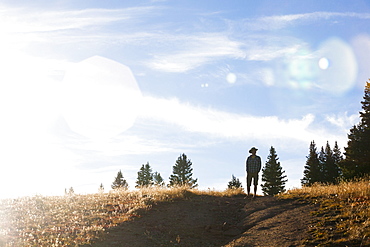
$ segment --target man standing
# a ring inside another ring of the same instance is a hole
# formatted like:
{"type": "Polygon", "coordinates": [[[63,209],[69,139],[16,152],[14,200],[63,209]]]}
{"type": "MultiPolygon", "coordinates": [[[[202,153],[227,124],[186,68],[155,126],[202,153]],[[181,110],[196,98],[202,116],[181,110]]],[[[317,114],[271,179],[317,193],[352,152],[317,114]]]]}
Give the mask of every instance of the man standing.
{"type": "Polygon", "coordinates": [[[258,175],[261,169],[261,159],[260,157],[256,155],[257,149],[254,147],[252,147],[248,152],[252,154],[247,158],[246,162],[247,182],[247,191],[248,197],[250,194],[250,188],[252,180],[253,178],[254,190],[254,196],[255,198],[257,189],[258,181],[258,175]]]}

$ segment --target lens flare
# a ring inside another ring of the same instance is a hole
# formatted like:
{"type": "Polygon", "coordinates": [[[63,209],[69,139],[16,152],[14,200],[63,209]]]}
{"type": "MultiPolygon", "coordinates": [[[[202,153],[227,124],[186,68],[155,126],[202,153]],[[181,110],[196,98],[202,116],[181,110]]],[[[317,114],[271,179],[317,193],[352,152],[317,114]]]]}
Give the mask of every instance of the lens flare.
{"type": "Polygon", "coordinates": [[[276,77],[278,81],[277,84],[298,90],[307,90],[316,88],[330,94],[339,95],[345,93],[352,88],[355,84],[356,79],[358,75],[358,64],[357,59],[351,46],[340,38],[331,38],[322,42],[316,51],[306,48],[302,48],[293,53],[287,54],[282,64],[278,66],[276,71],[279,72],[276,77]]]}
{"type": "Polygon", "coordinates": [[[237,78],[237,76],[233,73],[228,73],[226,79],[228,83],[232,84],[236,82],[237,78]]]}
{"type": "Polygon", "coordinates": [[[358,67],[357,60],[354,53],[352,48],[349,44],[342,40],[338,38],[332,38],[323,42],[320,47],[318,51],[318,56],[320,59],[318,64],[320,69],[318,75],[317,86],[322,89],[333,94],[338,95],[342,94],[346,92],[354,86],[357,77],[358,71],[358,67]]]}
{"type": "Polygon", "coordinates": [[[119,63],[103,57],[95,56],[76,64],[68,70],[64,79],[64,91],[65,101],[63,107],[63,114],[65,119],[72,131],[89,138],[95,139],[108,138],[115,136],[131,127],[133,125],[140,108],[141,96],[141,92],[131,71],[129,68],[119,63]]]}
{"type": "Polygon", "coordinates": [[[284,72],[282,79],[284,84],[289,86],[291,88],[298,89],[302,89],[304,90],[309,89],[313,86],[316,79],[317,71],[317,64],[316,67],[312,57],[312,51],[307,48],[303,48],[293,54],[288,54],[285,60],[283,72],[284,72]]]}
{"type": "Polygon", "coordinates": [[[328,69],[329,65],[329,60],[326,58],[324,57],[320,59],[318,63],[318,64],[320,68],[320,69],[324,70],[328,69]]]}

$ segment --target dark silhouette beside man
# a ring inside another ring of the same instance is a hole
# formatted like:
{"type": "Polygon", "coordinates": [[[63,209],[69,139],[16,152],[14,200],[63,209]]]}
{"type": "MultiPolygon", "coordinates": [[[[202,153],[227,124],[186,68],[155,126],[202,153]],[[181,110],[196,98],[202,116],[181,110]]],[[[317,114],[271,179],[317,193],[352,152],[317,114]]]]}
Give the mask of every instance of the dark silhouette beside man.
{"type": "Polygon", "coordinates": [[[250,187],[253,179],[254,189],[254,193],[253,197],[257,196],[256,195],[258,183],[259,173],[261,169],[261,159],[260,157],[256,155],[256,153],[258,149],[254,147],[252,147],[248,152],[252,154],[247,158],[246,162],[247,182],[247,191],[248,197],[250,194],[250,187]]]}

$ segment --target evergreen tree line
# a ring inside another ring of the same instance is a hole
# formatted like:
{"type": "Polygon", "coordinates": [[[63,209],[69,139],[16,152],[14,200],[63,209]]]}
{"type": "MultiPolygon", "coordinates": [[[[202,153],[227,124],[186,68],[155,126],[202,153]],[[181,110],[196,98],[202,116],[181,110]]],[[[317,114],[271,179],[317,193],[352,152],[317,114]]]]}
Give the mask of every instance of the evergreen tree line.
{"type": "MultiPolygon", "coordinates": [[[[192,178],[193,174],[192,162],[185,154],[181,154],[176,161],[173,167],[173,171],[169,178],[169,182],[168,187],[178,187],[183,186],[191,188],[198,187],[197,180],[192,178]]],[[[149,162],[145,163],[147,164],[143,164],[137,174],[137,178],[135,187],[138,188],[150,187],[155,186],[160,187],[164,187],[165,183],[163,178],[159,172],[153,172],[149,162]]],[[[121,189],[126,190],[129,186],[120,169],[111,186],[112,189],[121,189]]],[[[103,186],[101,183],[99,191],[105,191],[103,186]]]]}
{"type": "Polygon", "coordinates": [[[332,184],[337,183],[341,180],[352,180],[370,177],[370,83],[368,80],[365,86],[361,112],[359,112],[360,116],[360,122],[352,127],[349,132],[348,137],[347,147],[344,148],[344,159],[336,142],[332,151],[328,142],[327,143],[325,149],[322,147],[320,152],[318,152],[314,141],[311,142],[304,171],[303,178],[301,181],[302,185],[307,186],[313,185],[315,183],[323,183],[332,184]]]}
{"type": "Polygon", "coordinates": [[[316,183],[329,184],[334,184],[338,182],[342,174],[340,167],[340,163],[343,159],[341,152],[336,141],[333,150],[331,148],[328,141],[325,147],[321,147],[320,153],[318,152],[316,146],[315,141],[311,141],[309,149],[309,154],[307,157],[306,165],[304,167],[303,177],[301,180],[301,184],[305,186],[309,186],[316,183]]]}
{"type": "MultiPolygon", "coordinates": [[[[285,173],[279,161],[275,148],[271,145],[269,156],[268,154],[267,160],[262,170],[262,190],[264,195],[275,195],[280,193],[285,192],[285,185],[287,181],[285,173]]],[[[232,174],[232,180],[228,184],[228,189],[236,189],[242,187],[241,181],[232,174]]]]}
{"type": "MultiPolygon", "coordinates": [[[[284,175],[285,171],[283,171],[279,161],[274,147],[270,147],[270,152],[265,165],[262,170],[262,181],[265,183],[261,185],[264,195],[274,195],[285,191],[286,175],[284,175]]],[[[173,168],[173,173],[170,175],[167,187],[175,187],[184,186],[190,188],[198,187],[197,180],[192,178],[192,163],[184,153],[178,157],[173,168]]],[[[155,186],[164,187],[165,183],[160,173],[156,172],[153,173],[148,161],[145,165],[143,164],[137,174],[138,174],[135,188],[142,188],[155,186]]],[[[120,169],[111,186],[112,189],[128,189],[128,185],[120,169]]],[[[242,187],[241,181],[232,174],[232,179],[228,184],[228,189],[236,189],[242,187]]],[[[103,192],[104,188],[101,183],[99,191],[103,192]]]]}

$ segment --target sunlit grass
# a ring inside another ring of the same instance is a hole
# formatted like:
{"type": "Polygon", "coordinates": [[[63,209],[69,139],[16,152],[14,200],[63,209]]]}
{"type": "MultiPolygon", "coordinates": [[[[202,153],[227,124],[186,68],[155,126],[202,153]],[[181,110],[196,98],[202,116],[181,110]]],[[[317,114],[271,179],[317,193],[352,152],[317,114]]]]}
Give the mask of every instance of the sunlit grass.
{"type": "MultiPolygon", "coordinates": [[[[0,200],[0,246],[18,247],[25,246],[78,246],[91,243],[105,238],[107,230],[121,223],[143,215],[143,213],[157,203],[163,201],[186,200],[199,195],[221,197],[245,196],[243,189],[219,191],[213,190],[200,190],[184,188],[158,188],[145,188],[135,191],[117,191],[85,195],[72,195],[48,197],[42,196],[25,197],[17,199],[0,200]]],[[[316,185],[299,189],[293,189],[278,196],[283,199],[291,198],[308,201],[320,206],[313,214],[317,217],[317,221],[311,225],[311,236],[305,243],[310,246],[370,246],[370,182],[366,180],[353,182],[344,182],[337,185],[316,185]]]]}
{"type": "Polygon", "coordinates": [[[314,214],[318,216],[318,221],[311,231],[312,235],[312,243],[319,246],[370,246],[370,181],[368,180],[359,180],[361,181],[343,182],[337,185],[323,185],[317,184],[310,187],[304,187],[300,189],[293,189],[284,194],[280,195],[281,198],[301,198],[320,205],[320,207],[314,214]]]}
{"type": "Polygon", "coordinates": [[[234,190],[227,190],[223,192],[210,190],[206,191],[194,190],[183,188],[145,188],[135,191],[115,191],[108,193],[101,193],[86,195],[72,195],[48,197],[42,196],[27,197],[16,199],[0,200],[0,246],[48,246],[77,246],[91,243],[96,240],[104,238],[106,230],[134,217],[140,217],[140,212],[147,210],[154,204],[161,201],[167,201],[190,198],[197,195],[224,196],[235,196],[240,194],[244,194],[242,189],[234,190]]]}

